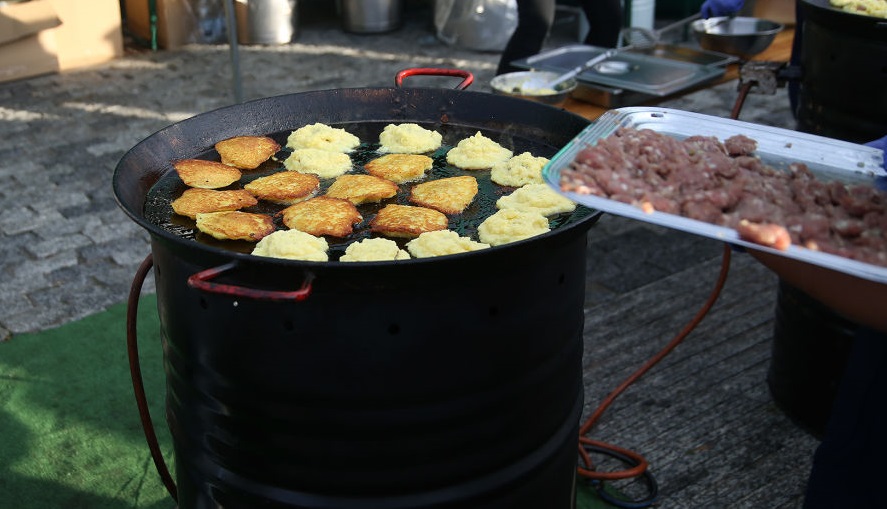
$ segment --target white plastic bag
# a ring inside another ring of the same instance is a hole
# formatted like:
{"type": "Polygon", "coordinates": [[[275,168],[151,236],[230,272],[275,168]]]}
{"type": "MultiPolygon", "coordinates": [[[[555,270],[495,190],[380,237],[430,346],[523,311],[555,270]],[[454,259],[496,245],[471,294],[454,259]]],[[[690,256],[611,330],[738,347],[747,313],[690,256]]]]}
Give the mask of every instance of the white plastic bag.
{"type": "Polygon", "coordinates": [[[502,51],[517,26],[517,0],[435,0],[435,10],[434,21],[437,37],[447,45],[482,51],[502,51]]]}

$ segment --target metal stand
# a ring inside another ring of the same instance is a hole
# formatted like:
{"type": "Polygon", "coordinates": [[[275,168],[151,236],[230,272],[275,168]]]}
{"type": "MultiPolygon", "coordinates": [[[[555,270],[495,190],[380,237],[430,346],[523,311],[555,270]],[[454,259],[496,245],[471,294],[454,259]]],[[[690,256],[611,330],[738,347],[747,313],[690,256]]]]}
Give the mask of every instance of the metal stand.
{"type": "Polygon", "coordinates": [[[224,0],[224,6],[226,18],[226,27],[229,41],[231,65],[232,69],[232,86],[235,103],[239,103],[243,102],[243,97],[239,56],[239,50],[237,36],[237,27],[233,0],[224,0]]]}

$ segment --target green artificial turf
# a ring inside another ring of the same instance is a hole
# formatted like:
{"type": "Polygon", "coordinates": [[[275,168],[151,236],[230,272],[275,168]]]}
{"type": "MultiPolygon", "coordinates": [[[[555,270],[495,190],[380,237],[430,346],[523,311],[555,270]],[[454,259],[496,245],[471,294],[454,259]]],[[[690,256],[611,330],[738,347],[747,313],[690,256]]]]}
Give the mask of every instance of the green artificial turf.
{"type": "MultiPolygon", "coordinates": [[[[153,463],[143,434],[133,393],[126,347],[126,304],[119,304],[97,314],[52,330],[16,336],[0,344],[0,492],[3,506],[19,509],[78,509],[129,508],[172,509],[175,505],[163,485],[153,463]]],[[[140,364],[149,406],[160,444],[169,468],[173,471],[172,444],[164,419],[164,379],[155,296],[149,294],[140,300],[138,319],[140,364]]],[[[611,506],[602,502],[587,487],[580,487],[576,502],[579,509],[603,509],[611,506]]]]}

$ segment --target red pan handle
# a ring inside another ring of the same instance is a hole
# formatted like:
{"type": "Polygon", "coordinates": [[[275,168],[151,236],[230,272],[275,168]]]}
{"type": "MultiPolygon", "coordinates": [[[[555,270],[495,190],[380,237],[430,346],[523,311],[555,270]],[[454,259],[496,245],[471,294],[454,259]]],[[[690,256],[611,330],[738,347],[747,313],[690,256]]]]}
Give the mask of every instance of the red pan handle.
{"type": "Polygon", "coordinates": [[[395,79],[395,85],[402,88],[403,79],[407,77],[423,75],[430,76],[439,76],[460,77],[464,79],[454,88],[457,90],[464,90],[474,82],[474,76],[471,72],[459,69],[439,68],[410,68],[397,72],[395,79]]]}
{"type": "Polygon", "coordinates": [[[139,267],[130,289],[128,299],[126,320],[127,348],[130,371],[135,397],[144,434],[156,469],[171,498],[176,502],[178,497],[177,488],[163,457],[157,438],[148,406],[140,365],[138,346],[137,327],[138,305],[142,287],[148,273],[153,266],[153,257],[150,253],[139,267]]]}
{"type": "Polygon", "coordinates": [[[210,281],[220,275],[237,267],[237,262],[233,261],[228,263],[196,273],[189,277],[187,283],[190,287],[210,293],[225,295],[256,300],[275,301],[302,301],[308,298],[311,292],[314,275],[308,271],[300,289],[292,291],[285,291],[263,290],[228,284],[217,283],[210,281]]]}

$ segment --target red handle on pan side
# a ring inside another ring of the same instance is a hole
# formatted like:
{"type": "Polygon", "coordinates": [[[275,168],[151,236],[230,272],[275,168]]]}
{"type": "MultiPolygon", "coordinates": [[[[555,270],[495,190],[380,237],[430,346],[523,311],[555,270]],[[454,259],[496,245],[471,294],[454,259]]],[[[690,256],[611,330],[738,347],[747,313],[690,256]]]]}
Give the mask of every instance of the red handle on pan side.
{"type": "Polygon", "coordinates": [[[187,283],[191,287],[205,292],[255,300],[276,301],[302,301],[308,298],[311,292],[314,275],[306,271],[305,279],[300,289],[292,291],[285,291],[263,290],[228,284],[216,283],[210,280],[237,267],[237,262],[233,261],[228,263],[196,273],[189,277],[187,283]]]}
{"type": "Polygon", "coordinates": [[[148,406],[139,360],[137,330],[138,303],[144,281],[148,272],[153,266],[153,257],[150,253],[139,267],[130,289],[127,306],[126,325],[128,358],[134,393],[144,434],[156,469],[171,498],[176,502],[178,497],[177,487],[164,460],[156,435],[148,406]]]}
{"type": "Polygon", "coordinates": [[[407,77],[424,75],[429,76],[441,76],[460,77],[464,79],[454,88],[457,90],[464,90],[474,82],[474,76],[471,72],[459,69],[439,68],[410,68],[397,72],[395,79],[395,85],[402,88],[403,79],[407,77]]]}

